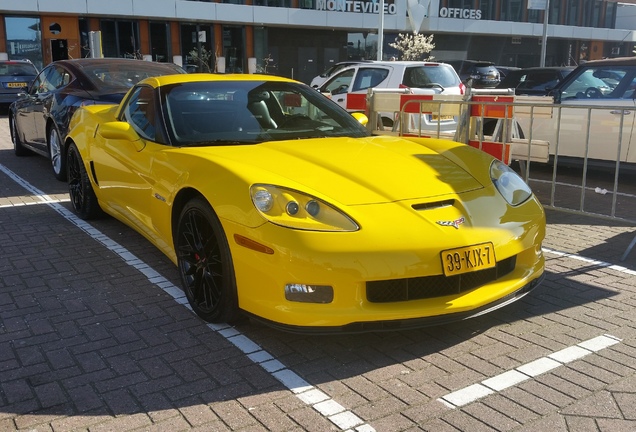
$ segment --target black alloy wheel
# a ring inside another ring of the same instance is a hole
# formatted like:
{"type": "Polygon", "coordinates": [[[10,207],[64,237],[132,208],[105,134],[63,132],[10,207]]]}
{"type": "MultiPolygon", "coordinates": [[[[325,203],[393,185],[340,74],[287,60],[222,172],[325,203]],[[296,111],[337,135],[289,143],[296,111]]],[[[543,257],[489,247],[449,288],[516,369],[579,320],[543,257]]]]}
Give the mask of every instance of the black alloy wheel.
{"type": "Polygon", "coordinates": [[[68,168],[68,176],[69,194],[72,205],[75,212],[81,219],[87,220],[96,218],[102,214],[99,204],[81,157],[79,150],[73,142],[69,147],[67,154],[67,163],[65,164],[68,168]]]}
{"type": "Polygon", "coordinates": [[[221,223],[209,204],[200,196],[189,201],[182,209],[176,229],[175,242],[175,248],[180,276],[186,296],[191,306],[197,315],[206,321],[216,323],[228,323],[236,321],[239,317],[237,293],[231,254],[221,223]]]}

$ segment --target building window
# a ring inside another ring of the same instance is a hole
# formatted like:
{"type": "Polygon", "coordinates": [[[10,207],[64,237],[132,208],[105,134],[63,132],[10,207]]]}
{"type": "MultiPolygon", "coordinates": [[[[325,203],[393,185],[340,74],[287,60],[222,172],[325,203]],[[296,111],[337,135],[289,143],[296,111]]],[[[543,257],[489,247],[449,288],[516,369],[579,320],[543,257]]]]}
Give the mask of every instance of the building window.
{"type": "Polygon", "coordinates": [[[171,58],[169,24],[165,22],[150,22],[149,28],[150,34],[150,50],[152,57],[152,61],[161,62],[172,62],[171,58]]]}
{"type": "Polygon", "coordinates": [[[231,73],[238,73],[247,72],[243,65],[244,57],[244,31],[242,27],[228,26],[223,26],[223,53],[225,60],[226,72],[231,73]]]}
{"type": "Polygon", "coordinates": [[[606,10],[605,17],[604,28],[615,28],[616,24],[617,7],[618,7],[617,3],[611,2],[605,2],[606,10]]]}
{"type": "Polygon", "coordinates": [[[523,8],[522,10],[523,0],[509,0],[501,3],[501,21],[521,22],[523,17],[523,8]]]}
{"type": "Polygon", "coordinates": [[[137,22],[124,20],[102,20],[100,24],[102,40],[102,49],[104,57],[142,58],[139,48],[139,34],[137,22]]]}
{"type": "Polygon", "coordinates": [[[529,9],[528,12],[527,18],[527,22],[532,23],[542,23],[543,19],[542,10],[529,9]]]}
{"type": "Polygon", "coordinates": [[[299,7],[303,9],[315,9],[315,4],[314,0],[299,0],[299,7]]]}
{"type": "Polygon", "coordinates": [[[474,1],[472,0],[448,0],[448,7],[451,8],[470,9],[474,9],[474,1]]]}
{"type": "Polygon", "coordinates": [[[579,13],[580,1],[570,1],[568,5],[566,21],[567,25],[571,26],[575,26],[579,25],[579,13]]]}
{"type": "Polygon", "coordinates": [[[290,0],[253,0],[253,4],[259,6],[280,7],[287,7],[287,8],[291,7],[291,3],[290,0]]]}
{"type": "Polygon", "coordinates": [[[43,63],[41,33],[41,23],[39,18],[35,17],[5,17],[4,21],[6,32],[6,47],[9,59],[30,59],[38,69],[43,69],[43,63]]]}
{"type": "Polygon", "coordinates": [[[482,13],[481,20],[495,20],[496,18],[495,4],[495,0],[481,0],[480,3],[480,9],[482,13]]]}
{"type": "Polygon", "coordinates": [[[562,22],[561,11],[561,1],[553,1],[548,3],[550,3],[549,21],[549,24],[559,24],[562,22]]]}
{"type": "Polygon", "coordinates": [[[180,28],[181,38],[181,50],[183,57],[183,67],[189,72],[214,72],[216,68],[216,54],[213,50],[213,41],[211,27],[196,24],[181,24],[180,28]]]}

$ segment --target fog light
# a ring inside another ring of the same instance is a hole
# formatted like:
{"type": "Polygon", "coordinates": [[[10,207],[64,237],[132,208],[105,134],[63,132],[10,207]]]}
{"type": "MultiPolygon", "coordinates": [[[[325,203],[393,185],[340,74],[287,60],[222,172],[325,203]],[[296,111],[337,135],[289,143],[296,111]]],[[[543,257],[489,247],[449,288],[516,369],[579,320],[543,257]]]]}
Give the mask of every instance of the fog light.
{"type": "Polygon", "coordinates": [[[287,284],[285,287],[285,296],[286,300],[290,301],[312,303],[331,303],[333,300],[333,288],[330,286],[310,285],[300,284],[287,284]]]}
{"type": "Polygon", "coordinates": [[[293,216],[297,214],[299,210],[299,206],[297,202],[293,201],[290,201],[286,206],[286,210],[289,215],[293,216]]]}
{"type": "Polygon", "coordinates": [[[317,201],[313,200],[311,200],[306,204],[305,208],[308,213],[313,217],[316,217],[320,211],[320,205],[317,201]]]}

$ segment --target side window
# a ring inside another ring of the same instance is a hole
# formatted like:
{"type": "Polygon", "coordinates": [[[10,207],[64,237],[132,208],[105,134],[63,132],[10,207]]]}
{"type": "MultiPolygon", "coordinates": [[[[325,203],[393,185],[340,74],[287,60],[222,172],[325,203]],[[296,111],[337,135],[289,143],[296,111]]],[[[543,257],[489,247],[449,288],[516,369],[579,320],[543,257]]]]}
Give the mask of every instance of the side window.
{"type": "Polygon", "coordinates": [[[333,94],[337,94],[346,93],[350,85],[354,75],[355,69],[349,69],[351,70],[346,70],[330,79],[320,90],[324,92],[329,92],[333,94]]]}
{"type": "Polygon", "coordinates": [[[366,89],[378,86],[381,82],[385,80],[388,75],[389,71],[387,69],[375,68],[359,68],[355,80],[352,91],[357,91],[366,89]]]}
{"type": "Polygon", "coordinates": [[[156,127],[157,115],[154,102],[153,91],[150,87],[142,86],[136,89],[130,97],[124,112],[125,119],[130,123],[139,135],[148,140],[155,141],[156,135],[156,127]]]}
{"type": "Polygon", "coordinates": [[[628,68],[620,67],[605,67],[599,66],[581,70],[577,76],[562,89],[562,99],[595,99],[599,98],[608,99],[618,99],[625,98],[634,75],[635,71],[628,68]]]}
{"type": "Polygon", "coordinates": [[[54,66],[51,66],[43,70],[34,81],[33,86],[31,89],[30,94],[34,94],[47,93],[61,86],[63,82],[63,78],[62,74],[60,70],[54,66]]]}
{"type": "Polygon", "coordinates": [[[32,83],[30,88],[29,89],[29,94],[31,95],[35,95],[39,93],[43,93],[44,91],[45,76],[50,70],[50,68],[46,68],[39,73],[32,83]]]}

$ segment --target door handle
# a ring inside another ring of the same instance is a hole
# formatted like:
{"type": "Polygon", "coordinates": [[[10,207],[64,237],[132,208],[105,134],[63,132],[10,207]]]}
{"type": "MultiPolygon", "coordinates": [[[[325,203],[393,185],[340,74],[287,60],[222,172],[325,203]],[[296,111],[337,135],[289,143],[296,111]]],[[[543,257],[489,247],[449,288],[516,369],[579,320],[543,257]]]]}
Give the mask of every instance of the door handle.
{"type": "Polygon", "coordinates": [[[336,102],[344,102],[344,98],[340,98],[336,100],[338,101],[336,102]]]}
{"type": "Polygon", "coordinates": [[[609,112],[612,114],[616,114],[620,115],[621,114],[626,115],[630,115],[631,113],[631,111],[627,110],[613,110],[609,112]]]}

